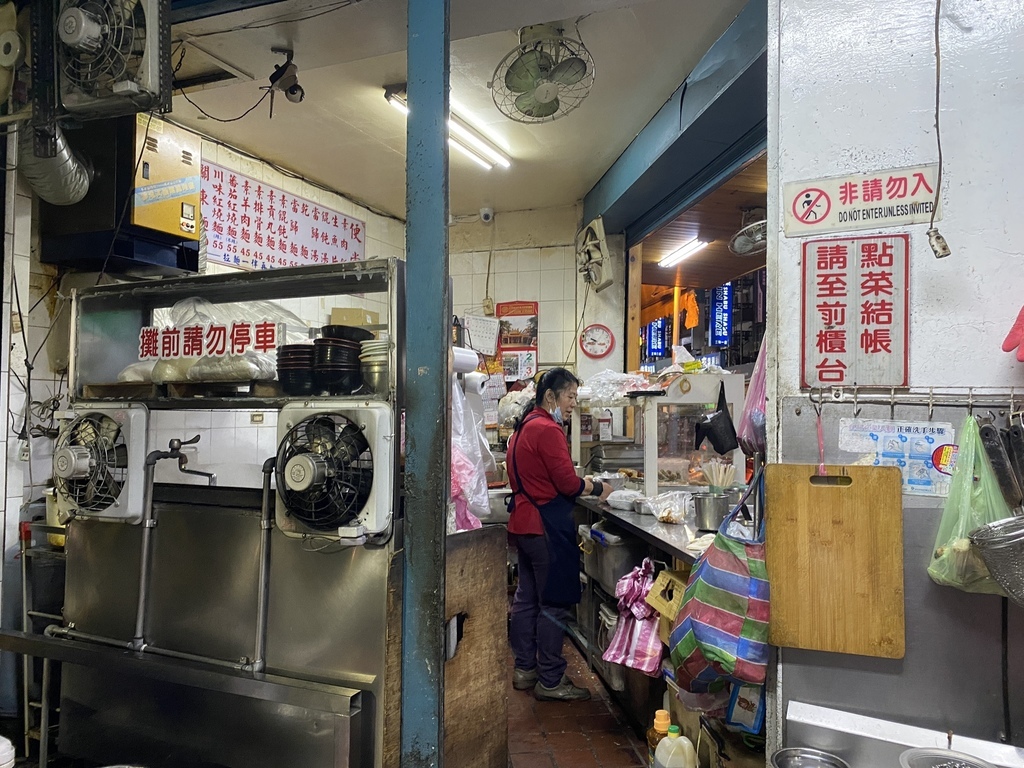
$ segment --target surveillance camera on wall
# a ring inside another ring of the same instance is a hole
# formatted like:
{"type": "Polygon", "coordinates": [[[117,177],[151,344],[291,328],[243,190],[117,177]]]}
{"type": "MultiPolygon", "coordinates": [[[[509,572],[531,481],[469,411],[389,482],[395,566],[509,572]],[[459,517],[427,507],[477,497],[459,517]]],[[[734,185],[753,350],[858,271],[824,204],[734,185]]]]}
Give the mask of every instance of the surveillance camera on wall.
{"type": "Polygon", "coordinates": [[[275,65],[275,70],[269,77],[271,91],[282,91],[290,102],[298,103],[304,100],[304,90],[298,81],[298,67],[292,60],[292,51],[285,49],[273,49],[273,52],[287,56],[286,64],[280,65],[275,65]]]}
{"type": "Polygon", "coordinates": [[[481,222],[487,224],[491,223],[494,219],[494,209],[487,207],[485,207],[480,209],[479,213],[481,222]]]}

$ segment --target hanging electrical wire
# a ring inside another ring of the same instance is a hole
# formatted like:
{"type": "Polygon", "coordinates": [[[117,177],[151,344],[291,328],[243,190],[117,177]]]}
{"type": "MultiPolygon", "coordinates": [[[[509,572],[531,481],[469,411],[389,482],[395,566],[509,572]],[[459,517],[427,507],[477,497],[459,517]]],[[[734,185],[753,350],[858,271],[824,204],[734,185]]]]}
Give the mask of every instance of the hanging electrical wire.
{"type": "Polygon", "coordinates": [[[241,114],[235,117],[229,118],[220,118],[211,114],[206,111],[188,96],[186,92],[176,85],[175,88],[179,91],[183,98],[205,117],[220,123],[229,123],[236,122],[244,118],[261,105],[271,92],[271,88],[266,88],[262,96],[250,107],[241,114]]]}
{"type": "Polygon", "coordinates": [[[935,220],[940,199],[943,174],[943,157],[940,128],[941,96],[941,59],[940,30],[941,8],[942,0],[936,0],[934,18],[935,87],[934,114],[938,166],[935,192],[927,234],[930,246],[936,258],[943,258],[950,255],[950,249],[943,236],[935,226],[935,220]]]}
{"type": "Polygon", "coordinates": [[[585,314],[591,286],[589,282],[586,285],[583,303],[578,322],[574,333],[572,345],[566,351],[566,357],[563,365],[567,366],[574,349],[584,322],[585,314]]]}
{"type": "MultiPolygon", "coordinates": [[[[127,194],[107,252],[96,280],[95,285],[99,285],[106,272],[109,261],[113,253],[127,214],[133,200],[133,194],[127,194]]],[[[131,177],[133,179],[138,178],[138,172],[142,162],[146,147],[153,118],[152,112],[148,116],[142,141],[139,143],[140,149],[131,177]]]]}
{"type": "Polygon", "coordinates": [[[238,116],[229,118],[220,118],[209,113],[191,98],[176,79],[177,74],[183,66],[187,49],[184,42],[180,42],[177,47],[172,53],[172,57],[177,54],[178,58],[172,70],[172,88],[179,92],[183,98],[206,118],[222,123],[230,123],[239,121],[248,115],[261,105],[271,92],[270,87],[265,87],[263,95],[250,107],[238,116]]]}

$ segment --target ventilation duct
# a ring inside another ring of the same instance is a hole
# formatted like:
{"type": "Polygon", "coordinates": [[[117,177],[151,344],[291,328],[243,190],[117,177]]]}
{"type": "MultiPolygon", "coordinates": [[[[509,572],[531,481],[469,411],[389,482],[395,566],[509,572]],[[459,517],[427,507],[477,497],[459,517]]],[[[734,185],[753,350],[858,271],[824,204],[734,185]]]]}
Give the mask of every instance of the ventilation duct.
{"type": "Polygon", "coordinates": [[[56,127],[56,153],[54,157],[37,157],[34,152],[34,134],[29,126],[23,125],[18,131],[19,146],[18,155],[18,169],[39,198],[53,205],[64,206],[73,205],[83,200],[88,192],[93,176],[92,165],[70,147],[60,126],[56,127]]]}

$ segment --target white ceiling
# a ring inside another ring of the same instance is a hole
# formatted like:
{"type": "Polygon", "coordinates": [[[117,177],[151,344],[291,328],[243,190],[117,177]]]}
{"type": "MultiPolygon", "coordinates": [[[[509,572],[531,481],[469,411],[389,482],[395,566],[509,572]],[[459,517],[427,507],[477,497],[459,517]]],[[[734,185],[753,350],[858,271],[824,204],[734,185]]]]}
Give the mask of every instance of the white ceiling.
{"type": "MultiPolygon", "coordinates": [[[[580,200],[662,105],[745,4],[745,0],[525,0],[511,3],[482,0],[452,0],[451,83],[453,98],[466,107],[463,118],[482,127],[513,159],[512,168],[485,171],[456,152],[451,152],[451,208],[454,215],[473,213],[485,205],[503,211],[564,206],[580,200]],[[575,18],[592,10],[579,23],[579,32],[597,65],[594,89],[579,109],[552,123],[525,126],[507,119],[496,110],[486,85],[500,59],[519,42],[515,29],[524,24],[575,18]]],[[[274,119],[268,119],[269,100],[238,122],[220,123],[202,117],[179,93],[174,100],[173,118],[202,132],[274,162],[395,216],[405,217],[405,118],[385,102],[383,85],[406,81],[405,0],[367,0],[307,21],[210,35],[211,31],[227,29],[294,10],[324,5],[308,1],[273,4],[244,14],[232,14],[176,27],[173,36],[204,35],[195,41],[235,68],[255,75],[255,81],[234,80],[189,93],[190,98],[214,116],[227,118],[241,114],[259,99],[267,77],[284,58],[269,52],[274,45],[293,48],[306,98],[300,105],[276,98],[274,119]]],[[[201,52],[189,46],[179,79],[220,69],[201,52]]]]}

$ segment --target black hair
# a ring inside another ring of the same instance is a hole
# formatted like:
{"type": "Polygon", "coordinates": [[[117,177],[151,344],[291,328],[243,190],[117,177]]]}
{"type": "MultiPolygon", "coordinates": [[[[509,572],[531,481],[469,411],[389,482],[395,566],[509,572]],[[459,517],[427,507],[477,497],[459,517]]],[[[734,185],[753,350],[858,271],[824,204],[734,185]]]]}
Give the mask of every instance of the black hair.
{"type": "Polygon", "coordinates": [[[526,405],[514,424],[514,431],[518,431],[526,417],[535,407],[542,407],[547,391],[553,391],[556,397],[561,395],[568,387],[579,384],[578,378],[568,370],[562,367],[557,367],[544,372],[537,381],[535,401],[526,405]]]}

